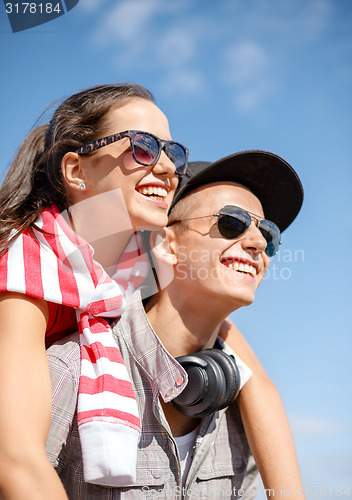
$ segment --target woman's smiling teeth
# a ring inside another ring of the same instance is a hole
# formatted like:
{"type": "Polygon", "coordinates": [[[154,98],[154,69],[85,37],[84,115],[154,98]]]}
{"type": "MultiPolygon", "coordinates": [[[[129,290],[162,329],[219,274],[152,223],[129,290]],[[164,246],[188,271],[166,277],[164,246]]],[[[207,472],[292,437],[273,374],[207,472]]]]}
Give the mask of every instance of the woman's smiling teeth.
{"type": "Polygon", "coordinates": [[[241,272],[249,274],[254,277],[256,276],[257,272],[256,268],[246,263],[233,260],[229,261],[223,261],[222,264],[223,264],[227,267],[232,270],[241,272]]]}
{"type": "Polygon", "coordinates": [[[168,193],[166,189],[162,187],[154,186],[142,186],[137,188],[137,191],[144,196],[161,198],[165,199],[168,193]]]}

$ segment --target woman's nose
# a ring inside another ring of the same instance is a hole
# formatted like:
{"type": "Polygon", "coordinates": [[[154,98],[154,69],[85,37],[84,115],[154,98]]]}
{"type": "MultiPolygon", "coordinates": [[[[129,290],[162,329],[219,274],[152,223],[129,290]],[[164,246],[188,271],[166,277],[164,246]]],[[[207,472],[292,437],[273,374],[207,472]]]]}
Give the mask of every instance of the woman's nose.
{"type": "Polygon", "coordinates": [[[158,161],[153,167],[153,172],[156,174],[162,175],[163,174],[168,176],[172,176],[176,174],[176,167],[175,165],[169,158],[166,154],[164,150],[162,150],[160,157],[158,161]]]}

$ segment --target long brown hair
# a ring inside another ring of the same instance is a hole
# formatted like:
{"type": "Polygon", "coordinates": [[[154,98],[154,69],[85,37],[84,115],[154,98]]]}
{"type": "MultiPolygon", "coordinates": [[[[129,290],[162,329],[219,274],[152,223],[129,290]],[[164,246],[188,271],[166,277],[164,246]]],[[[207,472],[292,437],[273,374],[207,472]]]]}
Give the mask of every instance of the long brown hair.
{"type": "Polygon", "coordinates": [[[34,129],[25,139],[18,151],[0,190],[0,255],[4,252],[13,240],[27,228],[31,229],[39,214],[48,206],[55,203],[61,212],[69,207],[69,201],[61,169],[61,160],[68,151],[74,151],[85,144],[100,138],[100,134],[104,132],[105,119],[108,112],[133,98],[141,98],[154,102],[152,94],[146,89],[136,84],[123,84],[103,85],[94,87],[73,95],[64,101],[56,110],[48,125],[42,125],[34,129]]]}

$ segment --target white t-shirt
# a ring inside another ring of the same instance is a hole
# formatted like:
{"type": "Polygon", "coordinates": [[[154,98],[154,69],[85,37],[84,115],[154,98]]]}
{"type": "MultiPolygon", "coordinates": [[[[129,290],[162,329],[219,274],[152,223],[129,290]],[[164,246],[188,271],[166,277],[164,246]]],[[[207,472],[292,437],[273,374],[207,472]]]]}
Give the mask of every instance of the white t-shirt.
{"type": "Polygon", "coordinates": [[[179,437],[174,437],[179,453],[181,470],[182,483],[183,487],[187,476],[192,462],[194,446],[199,430],[199,425],[194,430],[187,434],[179,437]]]}

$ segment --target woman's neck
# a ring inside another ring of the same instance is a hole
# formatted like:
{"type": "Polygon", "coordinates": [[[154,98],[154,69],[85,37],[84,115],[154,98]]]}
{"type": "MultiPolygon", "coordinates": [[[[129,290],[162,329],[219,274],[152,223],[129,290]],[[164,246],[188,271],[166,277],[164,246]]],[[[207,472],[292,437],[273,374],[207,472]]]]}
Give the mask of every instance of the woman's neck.
{"type": "Polygon", "coordinates": [[[134,231],[125,231],[122,233],[114,234],[88,243],[90,243],[94,250],[94,260],[98,262],[105,270],[109,275],[113,274],[116,268],[116,266],[131,236],[133,235],[134,231]]]}
{"type": "Polygon", "coordinates": [[[113,273],[120,258],[130,238],[134,232],[130,221],[123,220],[114,222],[110,217],[96,217],[93,211],[88,210],[89,207],[78,203],[71,206],[68,210],[68,215],[72,229],[82,238],[91,245],[94,251],[94,260],[98,262],[106,271],[109,275],[113,273]]]}

